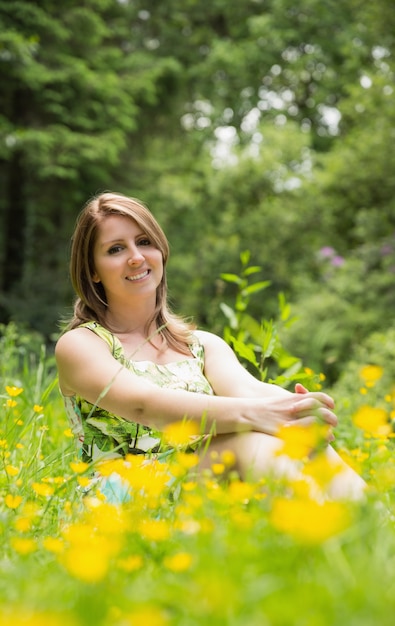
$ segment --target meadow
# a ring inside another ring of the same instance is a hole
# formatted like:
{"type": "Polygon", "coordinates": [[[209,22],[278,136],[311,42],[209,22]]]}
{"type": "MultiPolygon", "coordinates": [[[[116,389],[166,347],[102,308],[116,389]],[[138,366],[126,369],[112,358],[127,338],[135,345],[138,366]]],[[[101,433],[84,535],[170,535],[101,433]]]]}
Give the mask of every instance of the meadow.
{"type": "Polygon", "coordinates": [[[267,480],[241,482],[232,470],[232,454],[212,459],[211,470],[199,477],[195,476],[196,455],[182,452],[182,445],[189,432],[184,423],[171,429],[176,451],[163,462],[142,463],[138,456],[109,462],[102,465],[102,473],[117,471],[129,485],[129,499],[119,506],[109,503],[92,487],[85,496],[91,469],[79,460],[57,387],[54,356],[45,349],[40,337],[10,324],[0,330],[0,464],[1,565],[0,570],[0,626],[192,626],[204,624],[215,626],[392,626],[395,607],[395,564],[393,420],[395,405],[395,391],[380,364],[362,363],[348,382],[347,397],[336,397],[342,422],[333,445],[365,478],[369,486],[363,503],[312,499],[306,480],[312,477],[323,491],[337,470],[325,464],[319,454],[306,458],[306,441],[284,439],[284,453],[299,459],[305,479],[292,481],[267,480]]]}

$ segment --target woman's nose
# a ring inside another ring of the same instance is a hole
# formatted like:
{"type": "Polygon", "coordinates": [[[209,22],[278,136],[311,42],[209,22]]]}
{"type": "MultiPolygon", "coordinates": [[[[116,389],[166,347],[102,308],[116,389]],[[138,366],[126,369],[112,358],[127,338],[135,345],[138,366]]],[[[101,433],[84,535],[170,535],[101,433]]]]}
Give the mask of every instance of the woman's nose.
{"type": "Polygon", "coordinates": [[[140,263],[144,260],[144,257],[139,248],[136,247],[131,249],[130,254],[128,260],[128,265],[132,265],[140,263]]]}

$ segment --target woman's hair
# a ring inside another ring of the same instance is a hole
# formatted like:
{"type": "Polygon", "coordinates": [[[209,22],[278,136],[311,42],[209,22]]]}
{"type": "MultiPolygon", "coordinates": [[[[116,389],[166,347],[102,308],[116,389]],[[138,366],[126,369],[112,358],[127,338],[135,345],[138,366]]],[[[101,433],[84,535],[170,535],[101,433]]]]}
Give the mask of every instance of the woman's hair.
{"type": "Polygon", "coordinates": [[[181,317],[177,316],[170,311],[167,301],[167,290],[166,267],[169,256],[169,246],[166,236],[156,220],[146,206],[138,200],[116,193],[107,192],[98,195],[89,200],[84,207],[77,220],[72,240],[70,264],[70,271],[71,281],[77,297],[74,307],[74,314],[68,325],[68,329],[75,328],[85,322],[93,320],[105,326],[105,315],[107,306],[106,295],[101,283],[94,282],[92,277],[95,271],[93,255],[94,246],[96,242],[99,226],[107,216],[116,215],[133,219],[161,253],[163,260],[163,277],[157,289],[155,310],[151,319],[147,320],[146,329],[147,334],[154,324],[168,345],[184,353],[188,352],[187,344],[190,343],[192,326],[186,323],[181,317]]]}

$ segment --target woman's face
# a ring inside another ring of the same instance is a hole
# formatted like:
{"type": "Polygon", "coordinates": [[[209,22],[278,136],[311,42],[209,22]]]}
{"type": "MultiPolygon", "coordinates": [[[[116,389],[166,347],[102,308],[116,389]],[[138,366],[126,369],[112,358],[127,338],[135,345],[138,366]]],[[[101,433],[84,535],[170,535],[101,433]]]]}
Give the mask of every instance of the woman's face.
{"type": "Polygon", "coordinates": [[[93,256],[95,272],[92,277],[94,282],[101,282],[106,293],[107,300],[109,305],[116,299],[130,299],[130,297],[152,297],[156,300],[156,291],[163,277],[163,259],[160,251],[132,218],[118,215],[111,215],[104,218],[98,229],[98,233],[93,252],[93,256]]]}

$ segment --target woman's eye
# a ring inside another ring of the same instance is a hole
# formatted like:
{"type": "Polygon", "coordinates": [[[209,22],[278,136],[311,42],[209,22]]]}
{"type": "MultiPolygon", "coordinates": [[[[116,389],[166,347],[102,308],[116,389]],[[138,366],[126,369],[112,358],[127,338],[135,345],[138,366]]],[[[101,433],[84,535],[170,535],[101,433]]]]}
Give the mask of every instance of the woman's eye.
{"type": "Polygon", "coordinates": [[[113,245],[108,251],[108,252],[110,255],[115,254],[121,250],[122,248],[122,246],[118,245],[113,245]]]}
{"type": "Polygon", "coordinates": [[[143,238],[138,241],[138,245],[144,246],[148,246],[152,244],[148,238],[143,238]]]}

